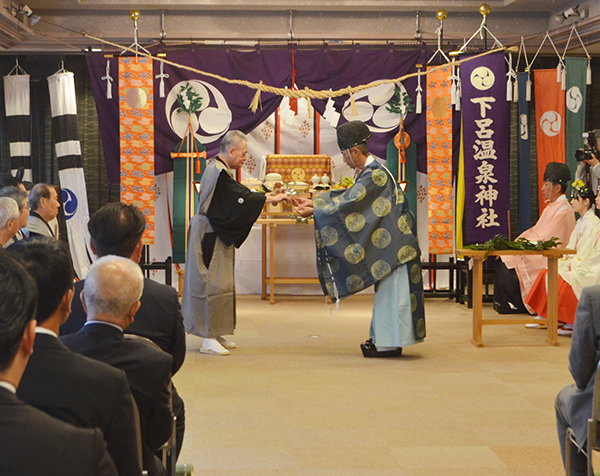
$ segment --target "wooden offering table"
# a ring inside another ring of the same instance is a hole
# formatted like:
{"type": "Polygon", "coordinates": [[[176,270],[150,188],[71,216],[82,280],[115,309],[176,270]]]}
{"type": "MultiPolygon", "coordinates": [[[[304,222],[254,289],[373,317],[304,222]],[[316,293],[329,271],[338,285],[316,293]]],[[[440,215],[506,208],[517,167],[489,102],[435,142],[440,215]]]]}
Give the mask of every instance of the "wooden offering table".
{"type": "Polygon", "coordinates": [[[462,249],[455,250],[455,255],[466,256],[473,260],[473,331],[472,344],[478,347],[482,347],[482,325],[496,325],[517,324],[522,325],[530,323],[540,324],[545,322],[532,317],[526,318],[508,318],[482,319],[482,298],[483,260],[490,256],[519,255],[541,255],[546,257],[548,261],[548,301],[547,305],[548,315],[546,320],[547,328],[547,343],[558,346],[558,259],[567,254],[575,254],[576,250],[554,248],[542,251],[516,250],[505,250],[493,251],[462,249]]]}
{"type": "Polygon", "coordinates": [[[304,226],[313,226],[312,218],[308,224],[298,223],[295,218],[273,217],[267,217],[265,218],[260,218],[255,222],[262,226],[262,269],[261,296],[263,300],[267,300],[267,291],[266,293],[267,283],[269,286],[269,296],[270,304],[274,304],[275,284],[319,284],[319,279],[316,277],[275,277],[274,272],[274,246],[275,228],[281,225],[304,226]],[[267,250],[267,240],[268,242],[268,253],[267,250]]]}

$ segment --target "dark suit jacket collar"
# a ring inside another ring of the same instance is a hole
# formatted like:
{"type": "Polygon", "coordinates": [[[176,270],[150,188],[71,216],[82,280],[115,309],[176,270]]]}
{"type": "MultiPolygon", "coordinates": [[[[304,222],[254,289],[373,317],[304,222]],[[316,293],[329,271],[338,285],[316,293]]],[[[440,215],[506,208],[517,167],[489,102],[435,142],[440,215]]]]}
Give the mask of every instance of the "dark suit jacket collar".
{"type": "Polygon", "coordinates": [[[22,404],[22,403],[18,398],[17,396],[7,389],[3,387],[0,387],[0,405],[5,405],[10,404],[15,405],[22,404]]]}
{"type": "Polygon", "coordinates": [[[93,321],[95,322],[86,323],[80,332],[85,334],[89,333],[96,334],[100,334],[109,337],[114,337],[120,339],[124,339],[123,334],[121,330],[117,328],[98,321],[93,321]]]}
{"type": "Polygon", "coordinates": [[[42,333],[36,333],[34,345],[34,349],[37,348],[48,348],[58,350],[68,350],[62,343],[58,338],[48,334],[42,333]]]}

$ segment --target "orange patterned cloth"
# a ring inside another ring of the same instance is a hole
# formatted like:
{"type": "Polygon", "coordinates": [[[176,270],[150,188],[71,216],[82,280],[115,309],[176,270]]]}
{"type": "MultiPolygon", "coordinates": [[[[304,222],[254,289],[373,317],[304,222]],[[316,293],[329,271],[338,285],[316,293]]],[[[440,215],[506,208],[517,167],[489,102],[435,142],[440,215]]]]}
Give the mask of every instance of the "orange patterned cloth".
{"type": "Polygon", "coordinates": [[[315,174],[321,177],[326,174],[331,178],[331,160],[329,156],[325,155],[288,155],[272,154],[266,156],[266,173],[280,173],[284,182],[302,182],[310,184],[310,180],[315,174]]]}
{"type": "Polygon", "coordinates": [[[143,238],[143,244],[154,244],[154,206],[155,202],[154,161],[153,70],[151,59],[144,57],[120,57],[119,62],[119,95],[120,117],[120,184],[121,200],[127,203],[136,205],[145,216],[147,223],[143,238]]]}
{"type": "Polygon", "coordinates": [[[451,254],[454,248],[453,225],[452,147],[452,123],[451,84],[449,78],[451,74],[449,66],[427,74],[427,161],[428,195],[429,237],[429,254],[451,254]]]}

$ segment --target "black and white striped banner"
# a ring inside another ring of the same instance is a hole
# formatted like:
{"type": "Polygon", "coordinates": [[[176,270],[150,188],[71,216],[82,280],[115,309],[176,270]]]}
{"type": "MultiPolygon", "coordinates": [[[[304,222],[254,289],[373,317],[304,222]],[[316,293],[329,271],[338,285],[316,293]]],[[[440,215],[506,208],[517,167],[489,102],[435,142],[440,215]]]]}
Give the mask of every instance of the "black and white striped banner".
{"type": "Polygon", "coordinates": [[[59,177],[62,194],[62,199],[67,227],[67,231],[71,254],[75,271],[80,279],[84,279],[91,264],[90,253],[88,252],[89,236],[87,225],[89,218],[87,195],[77,124],[76,98],[73,73],[62,71],[48,77],[52,119],[52,132],[55,145],[59,171],[59,177]]]}
{"type": "Polygon", "coordinates": [[[30,76],[26,74],[16,74],[12,75],[4,76],[5,111],[7,118],[8,140],[9,140],[11,161],[11,173],[14,176],[19,168],[23,167],[25,172],[22,180],[33,181],[32,174],[30,133],[30,76]]]}

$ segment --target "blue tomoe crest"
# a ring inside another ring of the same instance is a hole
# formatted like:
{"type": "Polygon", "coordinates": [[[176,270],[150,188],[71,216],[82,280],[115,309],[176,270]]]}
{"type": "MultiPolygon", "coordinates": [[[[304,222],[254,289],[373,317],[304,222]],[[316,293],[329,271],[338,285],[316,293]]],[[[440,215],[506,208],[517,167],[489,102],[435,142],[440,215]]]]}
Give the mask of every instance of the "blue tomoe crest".
{"type": "Polygon", "coordinates": [[[66,220],[68,220],[76,214],[78,206],[78,202],[76,194],[71,190],[66,188],[62,188],[62,197],[63,207],[65,215],[66,220]]]}

